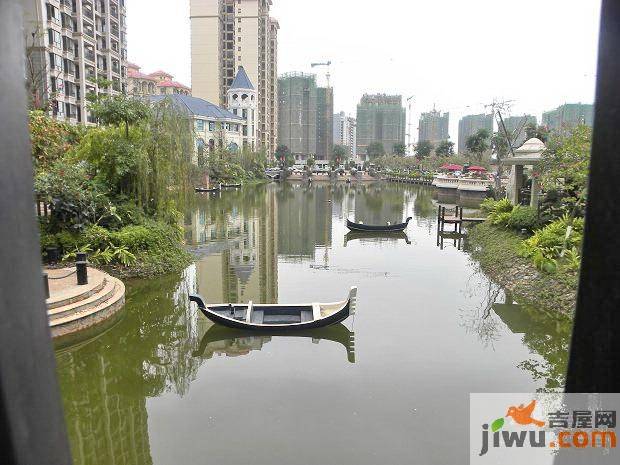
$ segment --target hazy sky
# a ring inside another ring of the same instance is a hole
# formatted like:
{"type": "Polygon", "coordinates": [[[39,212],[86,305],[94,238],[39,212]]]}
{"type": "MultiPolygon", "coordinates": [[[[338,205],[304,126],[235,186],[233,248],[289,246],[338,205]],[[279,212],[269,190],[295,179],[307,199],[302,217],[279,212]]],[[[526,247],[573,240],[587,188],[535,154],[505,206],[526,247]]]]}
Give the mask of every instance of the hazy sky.
{"type": "MultiPolygon", "coordinates": [[[[593,102],[600,0],[396,0],[381,2],[366,0],[273,0],[272,15],[280,21],[279,52],[279,74],[293,70],[311,72],[310,63],[331,60],[336,112],[343,110],[354,116],[357,102],[364,92],[398,93],[405,97],[414,96],[413,131],[415,135],[419,113],[434,108],[450,112],[451,139],[456,142],[458,122],[461,115],[484,112],[484,106],[495,99],[514,100],[512,114],[532,113],[540,117],[542,112],[567,102],[593,102]]],[[[190,84],[189,0],[128,0],[128,51],[130,60],[142,66],[146,72],[162,69],[169,71],[182,83],[190,84]]],[[[323,84],[326,70],[320,68],[314,70],[323,84]]]]}

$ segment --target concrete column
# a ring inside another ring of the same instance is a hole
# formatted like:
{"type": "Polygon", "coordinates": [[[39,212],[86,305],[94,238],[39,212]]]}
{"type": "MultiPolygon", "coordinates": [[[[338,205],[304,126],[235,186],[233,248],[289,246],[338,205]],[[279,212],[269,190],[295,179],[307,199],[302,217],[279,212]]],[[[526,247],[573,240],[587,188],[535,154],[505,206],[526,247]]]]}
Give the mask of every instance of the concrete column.
{"type": "Polygon", "coordinates": [[[508,192],[510,201],[514,205],[518,204],[519,200],[519,192],[522,187],[523,183],[523,165],[514,165],[512,168],[512,172],[510,178],[510,183],[508,192]]]}

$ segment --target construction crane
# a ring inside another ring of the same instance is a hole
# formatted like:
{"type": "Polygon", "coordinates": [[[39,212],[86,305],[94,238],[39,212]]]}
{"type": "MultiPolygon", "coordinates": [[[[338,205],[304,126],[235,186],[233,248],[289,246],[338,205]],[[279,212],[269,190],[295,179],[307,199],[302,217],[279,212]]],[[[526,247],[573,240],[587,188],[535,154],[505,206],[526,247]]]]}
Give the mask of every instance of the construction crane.
{"type": "Polygon", "coordinates": [[[327,81],[327,86],[329,89],[330,85],[330,78],[331,76],[330,71],[330,67],[332,63],[331,61],[325,61],[327,62],[317,63],[311,63],[311,67],[313,68],[321,66],[323,66],[327,67],[327,71],[326,75],[327,81]]]}
{"type": "Polygon", "coordinates": [[[407,147],[408,155],[413,155],[414,151],[412,141],[412,115],[413,117],[412,108],[412,102],[415,96],[411,96],[407,98],[408,110],[408,117],[409,117],[408,121],[407,136],[408,140],[407,147]]]}

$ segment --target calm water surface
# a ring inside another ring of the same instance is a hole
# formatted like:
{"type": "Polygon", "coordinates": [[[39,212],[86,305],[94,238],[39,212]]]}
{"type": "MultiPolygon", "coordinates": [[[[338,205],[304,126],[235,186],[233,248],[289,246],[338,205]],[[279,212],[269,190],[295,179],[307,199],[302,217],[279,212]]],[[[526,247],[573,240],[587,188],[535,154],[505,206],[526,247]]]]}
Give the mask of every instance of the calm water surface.
{"type": "Polygon", "coordinates": [[[58,368],[75,464],[93,465],[128,464],[288,464],[467,464],[469,392],[526,392],[559,386],[563,382],[570,324],[519,305],[479,271],[476,263],[450,239],[438,248],[436,234],[436,206],[429,187],[317,185],[270,184],[198,198],[186,214],[186,238],[198,258],[183,274],[128,284],[127,304],[120,320],[98,336],[57,352],[58,368]],[[210,302],[283,302],[343,300],[352,284],[359,287],[358,314],[343,324],[305,337],[244,336],[213,325],[187,303],[187,291],[198,291],[210,302]],[[406,237],[384,238],[346,236],[346,217],[370,223],[394,222],[413,215],[406,237]]]}

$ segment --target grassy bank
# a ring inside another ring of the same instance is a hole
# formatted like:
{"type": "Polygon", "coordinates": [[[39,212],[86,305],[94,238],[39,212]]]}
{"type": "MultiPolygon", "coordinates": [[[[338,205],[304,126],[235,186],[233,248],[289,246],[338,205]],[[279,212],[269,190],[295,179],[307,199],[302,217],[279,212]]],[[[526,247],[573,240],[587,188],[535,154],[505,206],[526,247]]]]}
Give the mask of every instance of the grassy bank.
{"type": "Polygon", "coordinates": [[[496,227],[488,223],[483,223],[469,229],[468,240],[468,248],[472,258],[479,262],[482,270],[494,280],[512,293],[521,301],[541,309],[568,314],[572,314],[574,308],[577,286],[577,272],[565,271],[550,274],[538,271],[532,261],[519,255],[519,249],[523,238],[517,234],[504,228],[496,227]]]}

